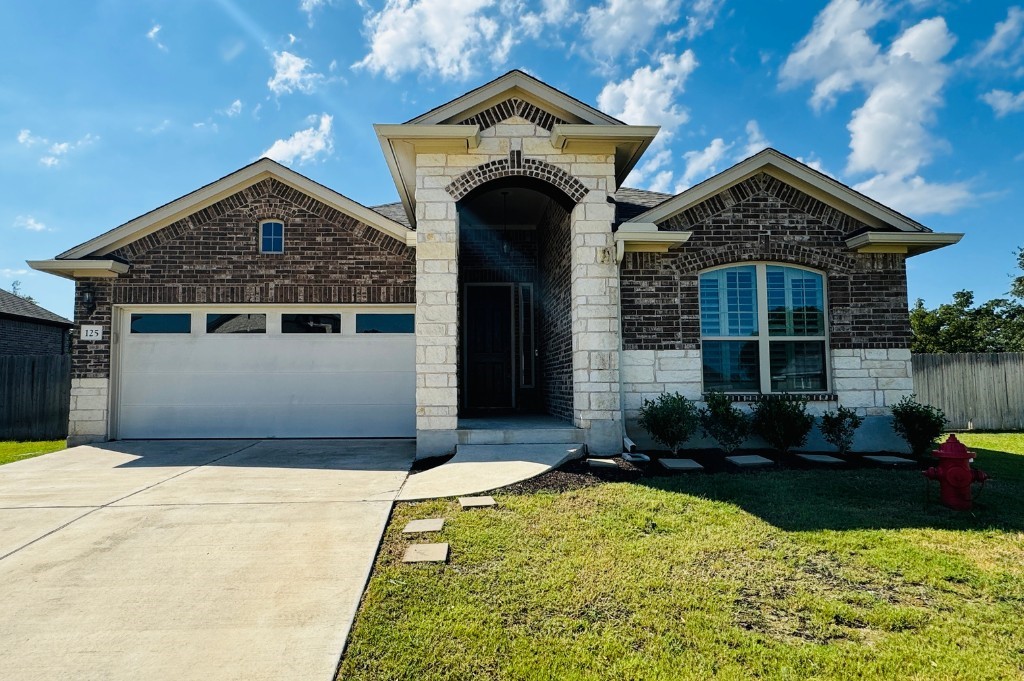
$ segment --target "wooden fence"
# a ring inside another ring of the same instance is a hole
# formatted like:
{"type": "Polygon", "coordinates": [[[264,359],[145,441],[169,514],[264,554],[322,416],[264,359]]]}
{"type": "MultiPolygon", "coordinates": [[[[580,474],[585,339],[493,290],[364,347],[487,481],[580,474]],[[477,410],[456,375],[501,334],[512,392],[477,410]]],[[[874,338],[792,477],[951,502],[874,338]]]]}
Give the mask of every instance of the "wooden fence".
{"type": "Polygon", "coordinates": [[[912,357],[915,391],[920,401],[943,410],[952,429],[973,429],[1008,431],[1024,431],[1024,353],[965,353],[961,354],[916,354],[912,357]]]}
{"type": "Polygon", "coordinates": [[[71,361],[68,355],[47,356],[0,356],[0,440],[47,440],[66,438],[70,403],[70,375],[71,361]]]}

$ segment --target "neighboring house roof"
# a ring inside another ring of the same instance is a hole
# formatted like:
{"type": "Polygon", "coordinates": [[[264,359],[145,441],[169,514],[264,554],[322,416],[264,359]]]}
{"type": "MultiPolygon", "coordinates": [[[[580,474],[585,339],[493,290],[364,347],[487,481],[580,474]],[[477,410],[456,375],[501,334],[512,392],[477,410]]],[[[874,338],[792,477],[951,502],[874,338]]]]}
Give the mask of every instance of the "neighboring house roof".
{"type": "MultiPolygon", "coordinates": [[[[111,276],[127,271],[127,267],[111,259],[101,259],[122,247],[268,178],[273,178],[326,204],[406,244],[415,244],[415,237],[407,227],[270,159],[262,158],[251,164],[69,250],[59,255],[53,260],[28,262],[33,268],[71,278],[77,273],[81,276],[86,261],[92,265],[104,264],[109,270],[111,276]]],[[[100,272],[92,276],[104,276],[100,272]]]]}
{"type": "Polygon", "coordinates": [[[69,327],[74,326],[73,322],[47,310],[27,300],[6,291],[0,290],[0,316],[29,320],[50,325],[69,327]]]}
{"type": "Polygon", "coordinates": [[[598,125],[625,125],[625,123],[519,70],[513,70],[465,94],[408,121],[405,125],[459,123],[499,102],[514,96],[559,116],[569,123],[586,123],[598,125]]]}

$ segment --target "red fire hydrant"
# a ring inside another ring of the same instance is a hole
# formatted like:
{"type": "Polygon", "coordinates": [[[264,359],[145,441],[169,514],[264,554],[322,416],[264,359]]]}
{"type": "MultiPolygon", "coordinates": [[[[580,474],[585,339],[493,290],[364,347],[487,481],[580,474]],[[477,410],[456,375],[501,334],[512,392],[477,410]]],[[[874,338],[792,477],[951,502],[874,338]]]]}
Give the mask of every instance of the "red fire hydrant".
{"type": "Polygon", "coordinates": [[[984,482],[989,476],[981,470],[972,468],[970,464],[974,459],[975,454],[967,449],[954,435],[950,435],[947,441],[932,453],[939,461],[939,466],[926,469],[923,473],[926,477],[940,482],[940,497],[943,504],[955,510],[970,510],[972,505],[971,494],[971,485],[975,482],[984,482]]]}

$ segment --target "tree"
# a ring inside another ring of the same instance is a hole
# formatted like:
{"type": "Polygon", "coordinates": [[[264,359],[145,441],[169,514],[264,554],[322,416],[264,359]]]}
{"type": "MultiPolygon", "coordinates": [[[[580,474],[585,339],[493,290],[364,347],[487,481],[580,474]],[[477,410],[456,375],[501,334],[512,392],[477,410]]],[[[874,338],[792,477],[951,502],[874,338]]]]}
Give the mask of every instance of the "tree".
{"type": "MultiPolygon", "coordinates": [[[[1024,299],[1024,274],[1016,277],[1012,280],[1010,294],[1018,298],[1024,299]]],[[[1019,269],[1024,271],[1024,247],[1022,247],[1017,249],[1016,253],[1017,259],[1017,264],[1019,269]]]]}
{"type": "Polygon", "coordinates": [[[12,294],[28,302],[32,303],[36,302],[34,298],[30,296],[21,293],[21,280],[14,280],[11,284],[10,291],[12,294]]]}
{"type": "Polygon", "coordinates": [[[964,290],[953,294],[953,302],[939,305],[936,309],[926,309],[919,298],[909,314],[913,333],[912,351],[916,353],[1018,352],[1024,352],[1024,305],[1009,299],[997,298],[975,306],[973,292],[964,290]]]}

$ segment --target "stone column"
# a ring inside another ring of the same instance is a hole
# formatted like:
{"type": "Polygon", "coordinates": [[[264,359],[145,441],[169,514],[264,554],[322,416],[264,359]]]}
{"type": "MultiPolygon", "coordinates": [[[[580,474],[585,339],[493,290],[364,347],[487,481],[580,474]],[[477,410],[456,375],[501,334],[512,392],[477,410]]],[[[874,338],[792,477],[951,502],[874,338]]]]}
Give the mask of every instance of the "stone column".
{"type": "Polygon", "coordinates": [[[619,379],[620,322],[619,317],[619,282],[612,230],[615,206],[608,202],[608,188],[614,186],[613,166],[609,163],[595,169],[591,163],[579,168],[574,163],[573,174],[590,186],[590,191],[574,209],[571,218],[572,269],[571,274],[574,382],[574,417],[577,427],[588,429],[587,444],[595,453],[608,454],[620,452],[622,443],[619,379]]]}
{"type": "Polygon", "coordinates": [[[458,315],[458,217],[455,201],[443,188],[450,180],[445,168],[445,154],[420,154],[417,158],[416,214],[417,218],[416,373],[417,458],[442,455],[453,452],[457,441],[458,402],[457,379],[458,315]]]}

